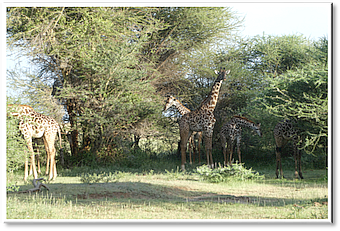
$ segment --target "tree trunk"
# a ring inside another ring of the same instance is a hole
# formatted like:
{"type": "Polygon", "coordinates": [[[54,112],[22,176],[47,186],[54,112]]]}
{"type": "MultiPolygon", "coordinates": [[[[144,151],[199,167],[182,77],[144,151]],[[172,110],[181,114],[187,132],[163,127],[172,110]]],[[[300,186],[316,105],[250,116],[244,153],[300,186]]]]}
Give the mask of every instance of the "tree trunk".
{"type": "Polygon", "coordinates": [[[67,102],[67,110],[69,115],[69,119],[71,126],[71,131],[68,136],[68,139],[70,144],[71,152],[72,156],[77,157],[78,155],[78,132],[76,128],[76,113],[74,112],[75,108],[75,100],[73,99],[68,99],[67,102]]]}

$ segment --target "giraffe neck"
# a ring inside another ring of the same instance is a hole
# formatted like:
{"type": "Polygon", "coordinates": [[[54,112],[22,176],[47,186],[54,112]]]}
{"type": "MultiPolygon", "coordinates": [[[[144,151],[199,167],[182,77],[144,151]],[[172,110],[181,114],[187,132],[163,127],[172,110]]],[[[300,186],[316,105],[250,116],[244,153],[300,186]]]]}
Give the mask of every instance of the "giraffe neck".
{"type": "Polygon", "coordinates": [[[32,107],[31,107],[27,105],[13,105],[11,104],[7,106],[9,107],[11,111],[10,113],[11,115],[16,117],[21,118],[24,116],[29,116],[35,113],[35,112],[32,107]]]}
{"type": "Polygon", "coordinates": [[[190,109],[189,109],[182,104],[181,102],[176,99],[173,104],[178,110],[181,115],[184,116],[182,115],[186,114],[190,112],[190,109]]]}
{"type": "Polygon", "coordinates": [[[251,121],[246,118],[238,116],[234,116],[232,119],[233,122],[240,126],[247,127],[252,129],[256,131],[257,129],[257,128],[256,124],[252,121],[251,121]]]}
{"type": "Polygon", "coordinates": [[[211,91],[208,96],[201,104],[200,108],[208,109],[213,111],[214,110],[216,106],[219,93],[222,83],[223,80],[216,80],[213,86],[211,91]]]}

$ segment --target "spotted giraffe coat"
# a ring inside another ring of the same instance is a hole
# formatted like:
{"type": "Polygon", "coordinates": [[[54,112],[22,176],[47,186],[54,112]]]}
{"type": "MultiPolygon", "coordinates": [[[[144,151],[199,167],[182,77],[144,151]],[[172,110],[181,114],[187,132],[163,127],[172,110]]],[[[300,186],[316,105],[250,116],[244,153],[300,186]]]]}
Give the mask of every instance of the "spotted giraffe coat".
{"type": "Polygon", "coordinates": [[[262,138],[262,134],[260,126],[261,124],[257,124],[250,120],[244,117],[238,116],[233,116],[231,120],[225,123],[222,127],[220,133],[220,137],[225,163],[223,164],[227,165],[231,165],[233,150],[234,144],[236,139],[236,146],[238,154],[239,161],[241,164],[241,156],[240,147],[241,139],[242,127],[246,127],[250,128],[256,132],[262,138]],[[227,142],[227,148],[226,150],[225,146],[227,142]]]}
{"type": "Polygon", "coordinates": [[[299,150],[300,146],[299,141],[300,139],[298,135],[298,131],[295,129],[293,123],[289,120],[287,119],[277,123],[275,127],[273,132],[275,140],[276,146],[276,173],[277,179],[281,174],[281,177],[284,177],[282,167],[282,163],[281,154],[284,147],[291,139],[293,142],[294,148],[295,170],[295,176],[296,178],[301,177],[299,178],[303,179],[301,163],[301,151],[299,150]]]}
{"type": "MultiPolygon", "coordinates": [[[[56,170],[55,157],[56,152],[54,144],[57,132],[59,134],[60,146],[61,148],[61,136],[59,124],[56,121],[56,120],[48,116],[35,112],[33,108],[27,105],[8,105],[10,109],[10,114],[18,118],[19,120],[19,129],[23,135],[27,143],[27,145],[31,153],[31,164],[33,170],[34,178],[37,178],[37,173],[35,165],[34,156],[34,152],[32,144],[32,138],[43,138],[44,143],[47,155],[47,165],[46,172],[47,174],[49,169],[50,171],[49,178],[51,180],[56,178],[57,174],[56,170]],[[49,165],[50,163],[50,169],[48,165],[49,165]]],[[[25,174],[24,179],[26,182],[28,175],[28,165],[26,160],[25,167],[25,174]]]]}
{"type": "Polygon", "coordinates": [[[218,76],[213,85],[211,90],[209,94],[196,110],[190,112],[182,116],[179,122],[180,133],[181,139],[181,152],[182,162],[181,167],[183,171],[185,169],[185,165],[186,159],[185,152],[188,140],[192,133],[193,132],[198,132],[202,131],[207,155],[207,164],[211,166],[213,165],[212,154],[212,136],[214,127],[216,120],[213,113],[216,106],[217,101],[220,88],[221,88],[222,82],[230,72],[230,70],[221,69],[221,71],[217,72],[218,76]]]}

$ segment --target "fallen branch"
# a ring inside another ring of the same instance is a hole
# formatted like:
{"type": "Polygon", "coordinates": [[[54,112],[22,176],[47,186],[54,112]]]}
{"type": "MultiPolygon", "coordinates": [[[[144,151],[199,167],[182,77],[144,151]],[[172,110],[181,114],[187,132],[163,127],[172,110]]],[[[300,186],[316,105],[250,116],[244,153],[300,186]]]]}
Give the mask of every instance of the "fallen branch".
{"type": "Polygon", "coordinates": [[[33,179],[33,184],[34,188],[26,190],[27,191],[19,191],[15,193],[29,193],[36,192],[36,191],[40,192],[41,188],[41,187],[45,187],[48,191],[50,190],[48,186],[45,184],[40,182],[41,180],[46,181],[44,178],[39,178],[37,179],[33,179]]]}

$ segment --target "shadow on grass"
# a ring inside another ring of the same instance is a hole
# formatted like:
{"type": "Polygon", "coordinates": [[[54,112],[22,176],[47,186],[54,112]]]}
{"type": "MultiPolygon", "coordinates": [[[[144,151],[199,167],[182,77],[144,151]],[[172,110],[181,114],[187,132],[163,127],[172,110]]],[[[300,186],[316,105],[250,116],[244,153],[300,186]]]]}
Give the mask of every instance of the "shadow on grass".
{"type": "MultiPolygon", "coordinates": [[[[152,183],[136,182],[117,182],[113,183],[103,183],[85,184],[81,183],[71,184],[62,184],[56,183],[48,185],[51,189],[48,193],[44,190],[38,194],[41,197],[61,199],[68,201],[72,201],[79,204],[90,205],[99,204],[104,201],[123,203],[133,202],[138,204],[147,202],[155,203],[164,202],[173,204],[180,203],[215,203],[228,205],[231,204],[237,204],[252,205],[262,207],[268,206],[271,207],[280,207],[288,205],[297,206],[316,203],[323,205],[327,203],[327,198],[318,198],[305,200],[297,199],[292,199],[273,197],[247,196],[234,195],[227,192],[223,194],[214,193],[207,191],[192,190],[191,188],[184,186],[166,186],[152,183]]],[[[15,194],[22,200],[27,200],[28,194],[15,194]]],[[[25,185],[21,187],[20,191],[26,190],[31,186],[25,185]]],[[[13,194],[9,194],[8,196],[15,195],[13,194]]]]}

